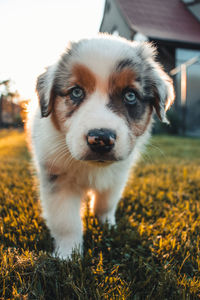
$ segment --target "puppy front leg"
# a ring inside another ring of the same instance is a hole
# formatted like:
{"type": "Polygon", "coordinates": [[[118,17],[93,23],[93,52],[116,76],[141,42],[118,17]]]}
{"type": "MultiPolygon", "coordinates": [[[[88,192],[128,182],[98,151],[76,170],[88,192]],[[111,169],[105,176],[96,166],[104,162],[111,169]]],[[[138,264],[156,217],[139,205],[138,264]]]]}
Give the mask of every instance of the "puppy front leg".
{"type": "Polygon", "coordinates": [[[67,188],[55,183],[54,182],[53,189],[46,186],[45,188],[41,186],[41,197],[43,209],[43,213],[51,233],[55,240],[56,247],[54,252],[61,258],[69,258],[72,252],[72,249],[77,248],[81,250],[82,244],[82,225],[80,213],[81,200],[81,196],[67,188]]]}
{"type": "Polygon", "coordinates": [[[121,188],[113,188],[102,192],[96,191],[95,198],[94,208],[94,212],[99,218],[103,223],[107,221],[110,223],[108,224],[114,225],[115,223],[115,214],[118,202],[119,202],[123,189],[121,188]]]}

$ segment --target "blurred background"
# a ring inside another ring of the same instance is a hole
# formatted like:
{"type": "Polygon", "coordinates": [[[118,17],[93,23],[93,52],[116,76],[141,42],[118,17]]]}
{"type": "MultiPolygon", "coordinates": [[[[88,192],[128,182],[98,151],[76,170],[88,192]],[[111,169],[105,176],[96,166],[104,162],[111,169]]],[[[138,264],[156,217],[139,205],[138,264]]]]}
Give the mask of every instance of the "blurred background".
{"type": "Polygon", "coordinates": [[[156,133],[165,133],[200,137],[200,0],[170,0],[166,1],[156,0],[75,0],[34,0],[0,0],[0,21],[1,31],[0,38],[1,42],[0,47],[0,128],[17,127],[23,127],[24,108],[28,102],[34,95],[36,77],[43,71],[45,67],[53,63],[64,50],[69,41],[94,35],[98,32],[108,32],[114,35],[125,37],[130,40],[141,41],[151,41],[158,47],[158,59],[173,79],[176,92],[176,99],[172,109],[168,113],[168,117],[171,123],[169,127],[157,121],[154,131],[156,133]]]}

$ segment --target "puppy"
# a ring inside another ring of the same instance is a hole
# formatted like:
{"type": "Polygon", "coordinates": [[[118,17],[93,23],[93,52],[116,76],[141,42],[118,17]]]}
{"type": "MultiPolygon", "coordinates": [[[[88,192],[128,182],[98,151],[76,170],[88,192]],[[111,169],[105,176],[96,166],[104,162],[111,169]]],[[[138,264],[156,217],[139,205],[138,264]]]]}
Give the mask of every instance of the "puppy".
{"type": "Polygon", "coordinates": [[[44,217],[56,244],[56,252],[62,259],[70,256],[73,248],[81,249],[82,241],[82,223],[80,214],[81,202],[87,192],[91,189],[95,195],[94,212],[102,222],[115,223],[115,211],[128,177],[130,169],[138,158],[142,147],[148,140],[151,128],[153,111],[155,111],[160,119],[166,122],[165,112],[173,102],[174,96],[172,81],[155,60],[155,49],[150,43],[137,43],[103,34],[91,39],[85,39],[72,44],[54,65],[47,68],[46,72],[38,77],[36,88],[39,100],[39,104],[31,124],[32,147],[34,160],[37,167],[40,184],[40,194],[44,217]]]}

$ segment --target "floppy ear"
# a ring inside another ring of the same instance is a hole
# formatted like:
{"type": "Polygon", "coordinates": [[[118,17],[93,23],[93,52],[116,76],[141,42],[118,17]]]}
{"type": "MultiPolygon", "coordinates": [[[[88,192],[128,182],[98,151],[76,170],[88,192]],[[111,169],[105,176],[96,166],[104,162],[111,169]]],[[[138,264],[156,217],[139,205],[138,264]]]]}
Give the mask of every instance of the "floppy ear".
{"type": "Polygon", "coordinates": [[[159,63],[155,61],[155,57],[157,53],[157,50],[153,44],[148,42],[146,42],[137,44],[138,49],[138,53],[142,61],[147,63],[144,66],[144,72],[146,73],[145,78],[146,82],[149,86],[149,90],[151,95],[152,100],[152,104],[160,120],[164,122],[169,123],[166,117],[166,112],[173,103],[175,97],[172,79],[165,73],[162,67],[159,63]]]}
{"type": "Polygon", "coordinates": [[[152,80],[153,78],[153,103],[152,103],[159,118],[162,122],[169,123],[166,116],[166,112],[174,102],[175,96],[174,90],[173,83],[172,79],[164,72],[162,68],[158,63],[155,62],[153,63],[154,67],[153,73],[154,73],[152,80]]]}
{"type": "Polygon", "coordinates": [[[54,65],[52,66],[47,68],[46,72],[45,72],[38,77],[36,85],[36,91],[38,95],[41,111],[41,116],[44,117],[48,117],[52,110],[53,104],[53,98],[54,98],[52,89],[53,85],[55,71],[55,67],[54,65]]]}

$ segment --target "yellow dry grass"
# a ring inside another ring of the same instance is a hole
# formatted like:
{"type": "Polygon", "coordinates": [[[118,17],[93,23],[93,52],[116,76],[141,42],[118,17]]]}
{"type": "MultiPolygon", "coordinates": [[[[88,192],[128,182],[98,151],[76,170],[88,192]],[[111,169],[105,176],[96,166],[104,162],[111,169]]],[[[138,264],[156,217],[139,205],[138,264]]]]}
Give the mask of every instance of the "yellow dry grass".
{"type": "Polygon", "coordinates": [[[1,299],[134,299],[198,299],[200,295],[200,153],[200,140],[180,137],[158,136],[154,137],[131,176],[116,214],[117,226],[110,229],[107,225],[100,225],[97,219],[87,213],[85,217],[84,254],[82,258],[75,252],[71,261],[62,261],[51,256],[53,248],[53,242],[45,225],[40,215],[39,199],[28,152],[26,146],[24,133],[16,131],[0,131],[0,295],[1,299]]]}

